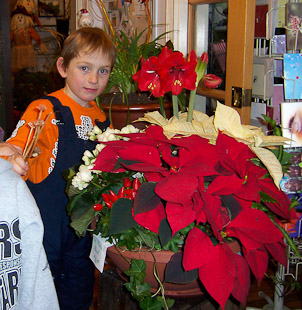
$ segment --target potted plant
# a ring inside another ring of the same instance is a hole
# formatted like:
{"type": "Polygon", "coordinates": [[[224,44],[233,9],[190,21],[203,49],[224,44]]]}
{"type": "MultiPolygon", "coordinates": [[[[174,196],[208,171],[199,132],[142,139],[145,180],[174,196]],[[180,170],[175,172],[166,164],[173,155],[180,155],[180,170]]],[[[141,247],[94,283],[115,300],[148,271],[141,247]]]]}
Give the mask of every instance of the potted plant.
{"type": "Polygon", "coordinates": [[[117,56],[115,64],[109,78],[108,83],[103,95],[99,97],[99,104],[109,118],[114,127],[120,129],[139,117],[144,115],[144,113],[153,111],[160,110],[163,115],[167,114],[170,118],[172,115],[170,101],[149,97],[149,93],[138,91],[137,84],[131,77],[138,71],[141,59],[157,56],[163,47],[158,43],[159,37],[152,41],[139,44],[140,39],[148,29],[146,29],[139,33],[136,30],[132,37],[128,37],[124,32],[120,31],[112,38],[117,48],[117,56]]]}
{"type": "MultiPolygon", "coordinates": [[[[102,1],[98,0],[98,2],[103,11],[103,14],[107,21],[108,26],[112,39],[116,46],[117,50],[117,57],[106,88],[103,95],[98,98],[98,103],[107,115],[114,127],[120,129],[139,117],[144,115],[144,113],[153,111],[160,110],[163,116],[167,113],[168,118],[172,116],[170,101],[166,99],[164,103],[163,98],[155,98],[147,92],[142,92],[138,89],[137,84],[131,77],[139,70],[141,60],[146,59],[152,56],[158,56],[163,46],[158,42],[166,33],[162,34],[153,40],[150,39],[152,28],[152,23],[150,14],[148,1],[144,1],[149,17],[149,26],[140,32],[136,30],[130,35],[121,30],[115,32],[102,1]]],[[[144,124],[139,125],[143,128],[144,124]]]]}
{"type": "Polygon", "coordinates": [[[80,236],[85,234],[91,222],[97,222],[92,232],[99,234],[113,244],[119,254],[125,258],[125,249],[137,252],[138,258],[126,261],[131,267],[124,273],[130,277],[126,286],[139,303],[141,309],[147,309],[151,306],[168,309],[174,302],[165,298],[165,282],[188,283],[199,279],[205,289],[223,308],[230,295],[245,305],[249,289],[251,272],[260,281],[265,273],[270,256],[282,264],[286,264],[286,246],[284,240],[292,242],[282,227],[283,223],[296,217],[293,206],[285,193],[279,189],[283,168],[291,158],[280,148],[274,147],[286,142],[285,138],[274,136],[265,136],[259,128],[241,125],[239,114],[233,109],[218,103],[214,117],[193,110],[195,90],[199,81],[211,82],[217,78],[206,74],[207,54],[198,59],[193,50],[186,61],[180,52],[173,52],[164,48],[159,56],[143,60],[141,69],[134,77],[142,90],[153,84],[153,95],[160,96],[172,91],[174,116],[168,121],[157,112],[147,113],[143,119],[153,124],[143,131],[135,129],[131,124],[121,130],[108,129],[102,133],[96,126],[89,137],[98,142],[93,153],[85,151],[83,158],[84,164],[69,170],[66,176],[68,181],[67,192],[70,197],[68,211],[71,217],[71,225],[80,236]],[[155,279],[158,283],[158,290],[153,297],[151,284],[144,281],[146,264],[142,254],[147,251],[153,258],[155,279]],[[165,269],[164,279],[159,277],[155,253],[170,249],[174,253],[165,269]],[[178,96],[184,88],[191,90],[189,109],[186,113],[178,112],[178,96]],[[235,241],[240,249],[233,251],[230,246],[235,241]]]}

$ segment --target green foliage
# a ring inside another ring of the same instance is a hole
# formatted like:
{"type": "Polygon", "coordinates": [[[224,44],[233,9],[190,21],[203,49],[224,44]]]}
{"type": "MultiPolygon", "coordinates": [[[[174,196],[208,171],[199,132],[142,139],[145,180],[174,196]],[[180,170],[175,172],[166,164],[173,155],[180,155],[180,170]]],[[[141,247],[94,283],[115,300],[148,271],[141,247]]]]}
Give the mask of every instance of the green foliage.
{"type": "Polygon", "coordinates": [[[146,275],[145,270],[146,272],[146,264],[144,260],[140,259],[141,260],[132,259],[130,267],[124,273],[129,277],[129,281],[125,285],[131,294],[139,303],[140,309],[146,310],[150,310],[152,309],[156,310],[167,309],[171,307],[174,303],[175,300],[167,299],[163,296],[152,296],[151,291],[151,287],[149,283],[144,282],[146,275]]]}
{"type": "Polygon", "coordinates": [[[147,59],[151,56],[158,56],[161,50],[161,46],[157,42],[164,34],[151,41],[147,43],[139,44],[139,40],[148,28],[145,28],[142,32],[138,33],[136,29],[134,36],[129,38],[125,33],[121,31],[117,33],[113,40],[117,47],[117,53],[116,62],[112,71],[106,88],[104,93],[108,93],[112,88],[117,86],[120,92],[127,94],[138,91],[136,85],[132,78],[139,68],[141,59],[143,58],[147,59]]]}

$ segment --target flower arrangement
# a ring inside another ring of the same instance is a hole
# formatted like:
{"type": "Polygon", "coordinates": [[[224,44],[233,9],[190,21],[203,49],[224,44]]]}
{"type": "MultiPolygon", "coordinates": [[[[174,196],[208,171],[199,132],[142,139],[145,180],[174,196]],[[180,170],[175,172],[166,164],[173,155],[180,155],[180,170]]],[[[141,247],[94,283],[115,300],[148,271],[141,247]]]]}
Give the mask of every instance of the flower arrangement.
{"type": "MultiPolygon", "coordinates": [[[[196,88],[201,79],[205,84],[209,81],[220,82],[215,76],[206,75],[207,54],[197,59],[195,52],[191,52],[185,61],[183,54],[165,49],[158,55],[142,61],[141,69],[133,77],[141,90],[148,90],[155,96],[159,97],[172,91],[174,115],[169,121],[157,112],[147,113],[143,119],[151,124],[142,132],[129,125],[121,130],[108,129],[102,133],[96,126],[90,134],[90,139],[98,142],[93,153],[86,151],[83,156],[84,164],[69,170],[67,176],[67,192],[70,198],[68,209],[71,219],[71,225],[80,236],[85,234],[91,223],[97,218],[93,233],[99,234],[120,249],[147,251],[171,250],[175,253],[167,266],[164,281],[180,283],[180,279],[190,282],[199,278],[205,289],[223,309],[231,295],[244,305],[249,291],[251,271],[259,282],[264,276],[270,256],[282,264],[286,264],[286,248],[284,238],[291,242],[281,224],[296,217],[294,210],[286,194],[278,188],[283,173],[277,152],[283,152],[282,165],[287,164],[290,159],[281,149],[271,147],[285,143],[286,139],[274,136],[265,136],[259,128],[241,125],[239,114],[233,109],[218,103],[215,115],[210,117],[193,109],[196,88]],[[178,97],[183,90],[190,90],[190,103],[187,113],[178,112],[178,97]],[[240,253],[233,253],[229,244],[235,241],[240,245],[240,253]]],[[[150,285],[144,283],[145,267],[144,260],[133,260],[130,268],[126,273],[130,278],[126,286],[138,301],[141,309],[153,307],[168,309],[174,302],[165,298],[163,285],[159,279],[159,294],[156,298],[150,291],[150,285]]]]}
{"type": "MultiPolygon", "coordinates": [[[[166,33],[160,35],[150,42],[150,37],[153,26],[149,10],[149,1],[144,1],[149,22],[148,27],[138,34],[136,30],[133,35],[129,37],[122,31],[115,32],[109,18],[106,10],[101,0],[96,1],[104,14],[114,43],[117,49],[117,58],[104,93],[105,96],[110,92],[117,91],[123,95],[122,100],[129,108],[129,94],[147,94],[152,98],[158,98],[160,105],[160,112],[165,118],[164,99],[164,95],[172,96],[173,104],[173,114],[178,117],[178,109],[185,112],[189,102],[185,89],[196,92],[196,85],[201,80],[207,88],[216,88],[222,81],[222,79],[212,74],[205,74],[208,61],[207,53],[204,53],[199,60],[194,51],[190,52],[187,62],[182,53],[174,50],[172,42],[168,41],[165,47],[158,42],[166,33]],[[147,32],[145,43],[140,43],[142,37],[147,32]],[[170,81],[177,82],[173,85],[170,81]]],[[[190,104],[194,105],[194,95],[192,95],[190,104]]],[[[104,96],[100,96],[99,100],[100,106],[104,96]]],[[[129,123],[130,115],[128,110],[127,123],[129,123]]],[[[192,120],[192,115],[189,115],[189,121],[192,120]]],[[[192,107],[189,111],[193,111],[192,107]]]]}

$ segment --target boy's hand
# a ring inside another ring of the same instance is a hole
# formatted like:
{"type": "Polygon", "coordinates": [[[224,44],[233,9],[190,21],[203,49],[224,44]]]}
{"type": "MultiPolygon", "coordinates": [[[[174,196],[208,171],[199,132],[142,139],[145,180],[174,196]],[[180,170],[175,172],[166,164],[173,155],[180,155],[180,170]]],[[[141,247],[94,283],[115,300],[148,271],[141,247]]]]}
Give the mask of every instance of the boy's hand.
{"type": "Polygon", "coordinates": [[[2,156],[12,163],[13,167],[13,170],[17,173],[22,176],[26,175],[28,170],[28,163],[23,160],[21,151],[19,148],[8,143],[2,142],[4,143],[0,143],[0,156],[2,156]]]}

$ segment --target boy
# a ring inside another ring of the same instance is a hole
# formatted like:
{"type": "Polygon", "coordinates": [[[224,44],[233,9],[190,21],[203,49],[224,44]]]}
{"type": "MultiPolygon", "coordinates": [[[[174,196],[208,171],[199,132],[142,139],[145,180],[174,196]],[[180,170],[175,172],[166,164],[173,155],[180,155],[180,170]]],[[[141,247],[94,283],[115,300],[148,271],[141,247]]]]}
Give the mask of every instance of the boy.
{"type": "Polygon", "coordinates": [[[105,32],[98,28],[85,27],[74,32],[65,40],[61,56],[56,63],[59,73],[65,80],[65,87],[44,98],[35,101],[30,104],[19,122],[11,137],[7,142],[17,150],[14,156],[7,158],[13,163],[15,171],[28,175],[27,183],[36,200],[38,206],[40,210],[45,229],[44,246],[55,282],[61,310],[88,310],[92,300],[94,279],[94,269],[89,257],[91,245],[91,237],[87,233],[85,238],[78,238],[69,224],[69,219],[66,213],[66,207],[68,199],[64,191],[66,184],[62,176],[64,170],[80,162],[83,152],[87,149],[94,150],[94,145],[88,138],[87,134],[93,127],[97,121],[102,122],[106,121],[106,117],[93,100],[104,91],[115,60],[116,53],[115,46],[105,32]],[[37,156],[28,160],[28,169],[24,162],[20,163],[20,156],[18,152],[23,151],[31,128],[40,114],[43,121],[51,113],[39,137],[37,145],[37,156]]]}

